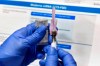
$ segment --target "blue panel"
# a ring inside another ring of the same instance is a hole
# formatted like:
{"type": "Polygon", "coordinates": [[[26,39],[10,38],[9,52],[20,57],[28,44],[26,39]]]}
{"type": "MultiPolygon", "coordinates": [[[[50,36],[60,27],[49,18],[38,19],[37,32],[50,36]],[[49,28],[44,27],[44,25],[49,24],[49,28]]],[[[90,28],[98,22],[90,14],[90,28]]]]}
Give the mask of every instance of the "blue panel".
{"type": "Polygon", "coordinates": [[[71,49],[71,45],[65,44],[57,44],[58,47],[66,49],[71,49]]]}
{"type": "MultiPolygon", "coordinates": [[[[36,12],[31,12],[32,17],[33,16],[37,16],[48,17],[52,17],[52,14],[48,13],[36,12]]],[[[66,19],[75,20],[75,16],[67,15],[56,14],[56,18],[66,19]]]]}

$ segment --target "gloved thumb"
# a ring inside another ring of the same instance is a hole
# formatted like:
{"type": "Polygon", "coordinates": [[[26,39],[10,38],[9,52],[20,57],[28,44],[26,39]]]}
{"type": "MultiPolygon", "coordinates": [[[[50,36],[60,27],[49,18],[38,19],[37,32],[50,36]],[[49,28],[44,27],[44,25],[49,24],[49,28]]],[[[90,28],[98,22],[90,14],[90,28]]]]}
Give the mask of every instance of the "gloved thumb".
{"type": "Polygon", "coordinates": [[[58,57],[57,50],[54,48],[50,46],[45,48],[45,52],[47,52],[46,63],[45,61],[45,66],[57,66],[58,62],[58,57]]]}

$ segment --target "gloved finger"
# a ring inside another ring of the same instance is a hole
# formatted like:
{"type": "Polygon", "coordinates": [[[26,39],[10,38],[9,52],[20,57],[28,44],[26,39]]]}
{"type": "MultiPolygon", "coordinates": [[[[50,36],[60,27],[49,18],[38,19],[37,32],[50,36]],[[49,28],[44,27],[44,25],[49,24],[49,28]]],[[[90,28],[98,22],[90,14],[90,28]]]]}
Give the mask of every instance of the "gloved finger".
{"type": "Polygon", "coordinates": [[[50,50],[50,45],[48,45],[44,47],[43,50],[46,54],[49,48],[50,50]]]}
{"type": "Polygon", "coordinates": [[[51,45],[52,41],[52,36],[50,35],[48,35],[48,45],[51,45]]]}
{"type": "Polygon", "coordinates": [[[47,61],[44,60],[40,60],[39,62],[40,66],[45,66],[45,62],[47,61]]]}
{"type": "MultiPolygon", "coordinates": [[[[50,50],[50,45],[46,46],[44,48],[45,53],[49,52],[48,51],[49,48],[50,50]]],[[[40,66],[45,66],[45,60],[41,60],[40,62],[40,66]]],[[[62,61],[58,61],[58,66],[63,66],[62,61]]],[[[45,59],[47,56],[46,54],[46,56],[45,59]]]]}
{"type": "Polygon", "coordinates": [[[77,66],[77,65],[74,59],[71,54],[61,49],[58,49],[58,55],[63,62],[63,65],[66,66],[77,66]]]}
{"type": "Polygon", "coordinates": [[[47,27],[43,25],[41,26],[31,35],[26,38],[26,40],[27,40],[29,44],[36,44],[40,42],[44,36],[45,36],[47,27]]]}
{"type": "Polygon", "coordinates": [[[37,59],[43,59],[44,58],[44,54],[40,53],[37,54],[37,59]]]}
{"type": "Polygon", "coordinates": [[[47,52],[46,50],[47,54],[45,66],[57,66],[58,64],[58,57],[57,50],[55,48],[51,47],[49,47],[48,49],[47,47],[47,52]]]}
{"type": "Polygon", "coordinates": [[[35,23],[32,23],[26,26],[27,32],[27,36],[28,36],[34,33],[34,31],[38,28],[34,25],[37,23],[33,22],[35,23]]]}
{"type": "Polygon", "coordinates": [[[41,52],[37,54],[37,59],[44,59],[45,58],[45,54],[42,52],[41,52]]]}
{"type": "Polygon", "coordinates": [[[50,29],[49,31],[50,27],[50,23],[49,22],[47,27],[48,31],[48,45],[50,45],[52,41],[52,36],[50,34],[50,29]]]}
{"type": "Polygon", "coordinates": [[[27,26],[20,29],[14,32],[14,35],[20,37],[24,37],[24,38],[32,34],[36,29],[35,23],[35,22],[28,25],[27,26]]]}
{"type": "MultiPolygon", "coordinates": [[[[40,66],[45,66],[46,60],[43,60],[43,59],[39,61],[40,66]]],[[[58,63],[58,66],[63,66],[62,62],[60,60],[58,63]]]]}

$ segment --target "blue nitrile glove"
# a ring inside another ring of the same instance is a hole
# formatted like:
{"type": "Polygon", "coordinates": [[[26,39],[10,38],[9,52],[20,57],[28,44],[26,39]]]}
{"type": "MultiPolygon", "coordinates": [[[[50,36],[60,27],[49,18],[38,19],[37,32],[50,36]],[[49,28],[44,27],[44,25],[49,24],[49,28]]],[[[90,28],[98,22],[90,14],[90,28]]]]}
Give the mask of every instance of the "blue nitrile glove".
{"type": "Polygon", "coordinates": [[[36,49],[36,45],[41,41],[44,36],[46,32],[47,27],[43,25],[38,28],[35,26],[35,23],[31,23],[33,24],[30,24],[27,26],[20,29],[15,32],[5,41],[4,42],[0,47],[0,66],[27,66],[28,64],[36,59],[36,54],[37,56],[36,52],[37,53],[36,49]]]}
{"type": "Polygon", "coordinates": [[[58,56],[57,51],[54,47],[48,46],[47,45],[44,49],[45,52],[47,53],[46,60],[42,60],[38,63],[40,63],[40,66],[57,66],[58,64],[58,56]]]}
{"type": "Polygon", "coordinates": [[[62,60],[62,66],[77,66],[76,62],[71,54],[61,49],[58,49],[58,55],[61,60],[62,60]]]}
{"type": "Polygon", "coordinates": [[[57,50],[49,46],[44,48],[46,49],[47,52],[47,55],[46,60],[42,60],[38,63],[40,63],[40,66],[77,66],[77,65],[74,59],[71,54],[61,49],[59,49],[57,50]],[[59,56],[60,62],[58,59],[59,56]]]}

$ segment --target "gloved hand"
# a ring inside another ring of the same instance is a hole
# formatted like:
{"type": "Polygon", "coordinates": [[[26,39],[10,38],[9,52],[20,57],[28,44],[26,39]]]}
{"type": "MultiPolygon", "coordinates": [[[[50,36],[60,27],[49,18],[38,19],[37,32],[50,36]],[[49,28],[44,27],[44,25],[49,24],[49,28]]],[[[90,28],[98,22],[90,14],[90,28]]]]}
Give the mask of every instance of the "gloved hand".
{"type": "Polygon", "coordinates": [[[71,54],[61,49],[58,49],[58,55],[61,61],[62,59],[62,62],[58,64],[61,66],[77,66],[76,62],[71,54]],[[62,63],[62,64],[61,65],[61,63],[62,63]]]}
{"type": "Polygon", "coordinates": [[[0,66],[27,66],[28,64],[36,59],[36,54],[37,56],[36,52],[37,53],[36,49],[36,45],[40,42],[46,33],[46,31],[47,27],[43,25],[38,28],[35,26],[35,23],[31,23],[33,24],[30,24],[27,26],[20,29],[16,31],[5,41],[4,42],[0,47],[0,66]]]}
{"type": "Polygon", "coordinates": [[[44,48],[46,49],[44,50],[47,54],[46,60],[42,60],[38,63],[40,63],[40,66],[77,66],[77,65],[74,59],[71,54],[61,49],[56,50],[55,48],[49,46],[44,48]],[[60,62],[58,59],[58,58],[61,60],[60,62]]]}
{"type": "Polygon", "coordinates": [[[57,66],[58,64],[57,65],[58,61],[58,54],[56,49],[52,47],[48,46],[47,45],[44,49],[45,53],[47,53],[46,58],[45,60],[42,60],[38,63],[40,63],[40,66],[57,66]]]}

